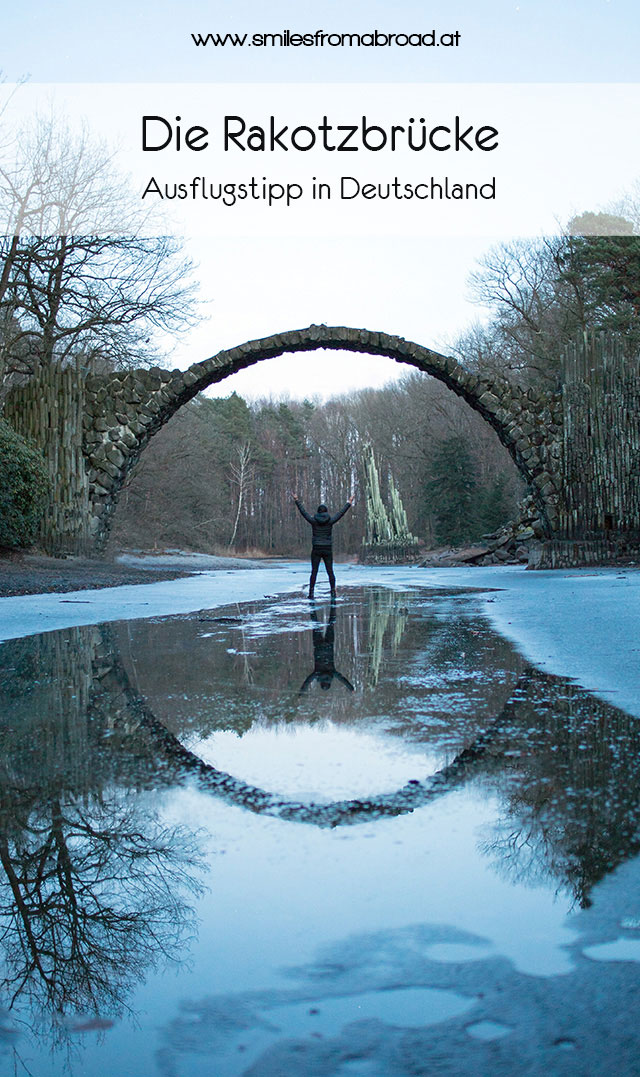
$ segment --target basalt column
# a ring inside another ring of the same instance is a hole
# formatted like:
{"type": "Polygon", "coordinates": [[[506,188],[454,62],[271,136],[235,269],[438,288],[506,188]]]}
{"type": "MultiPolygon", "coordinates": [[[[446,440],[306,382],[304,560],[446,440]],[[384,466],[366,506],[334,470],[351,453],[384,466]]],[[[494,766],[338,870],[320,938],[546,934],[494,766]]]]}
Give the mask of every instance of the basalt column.
{"type": "Polygon", "coordinates": [[[85,413],[85,385],[82,373],[71,367],[63,369],[50,367],[24,385],[13,390],[6,402],[4,415],[16,430],[36,444],[45,456],[49,474],[50,486],[48,503],[40,528],[39,543],[46,552],[52,555],[89,553],[93,543],[91,528],[92,513],[89,498],[89,485],[83,448],[85,413]]]}

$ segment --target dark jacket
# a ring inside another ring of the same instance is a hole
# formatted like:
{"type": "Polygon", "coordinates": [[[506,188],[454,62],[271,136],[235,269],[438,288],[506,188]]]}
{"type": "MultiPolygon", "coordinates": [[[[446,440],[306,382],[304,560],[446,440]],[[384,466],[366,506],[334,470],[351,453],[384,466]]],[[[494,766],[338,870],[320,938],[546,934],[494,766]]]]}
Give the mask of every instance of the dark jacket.
{"type": "Polygon", "coordinates": [[[306,511],[300,501],[296,499],[295,504],[301,514],[312,526],[312,549],[327,551],[332,551],[332,527],[347,511],[352,506],[349,501],[336,515],[332,516],[328,512],[316,513],[313,517],[306,511]]]}

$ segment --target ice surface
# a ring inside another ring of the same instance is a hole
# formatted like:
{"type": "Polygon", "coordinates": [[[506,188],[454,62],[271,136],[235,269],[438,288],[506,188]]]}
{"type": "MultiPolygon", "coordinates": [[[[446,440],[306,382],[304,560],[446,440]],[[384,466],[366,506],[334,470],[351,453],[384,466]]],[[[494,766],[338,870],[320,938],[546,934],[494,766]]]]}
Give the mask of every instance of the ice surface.
{"type": "MultiPolygon", "coordinates": [[[[392,587],[471,588],[492,593],[479,599],[494,627],[518,646],[527,659],[546,672],[570,678],[620,708],[640,717],[640,570],[628,567],[622,575],[617,568],[529,572],[518,566],[475,568],[432,569],[339,565],[338,586],[374,583],[392,587]]],[[[176,614],[260,599],[266,596],[301,591],[308,578],[307,562],[281,563],[262,570],[213,571],[177,580],[72,593],[23,596],[0,599],[0,640],[76,625],[176,614]]]]}
{"type": "Polygon", "coordinates": [[[593,960],[604,961],[632,961],[636,962],[640,961],[640,941],[634,939],[620,938],[611,943],[605,943],[585,948],[583,952],[587,957],[593,960]]]}

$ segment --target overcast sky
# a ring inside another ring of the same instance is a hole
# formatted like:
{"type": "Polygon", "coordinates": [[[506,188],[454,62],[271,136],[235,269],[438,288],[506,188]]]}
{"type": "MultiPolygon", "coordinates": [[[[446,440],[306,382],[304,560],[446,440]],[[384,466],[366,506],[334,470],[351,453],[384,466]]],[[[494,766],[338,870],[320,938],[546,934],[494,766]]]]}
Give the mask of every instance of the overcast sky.
{"type": "MultiPolygon", "coordinates": [[[[345,0],[311,4],[277,1],[267,7],[256,0],[169,3],[163,0],[101,4],[67,0],[50,3],[23,0],[3,13],[3,72],[10,81],[28,73],[32,83],[314,82],[327,85],[327,100],[335,99],[334,83],[514,82],[623,83],[636,80],[640,44],[638,4],[623,0],[592,0],[560,4],[549,0],[429,5],[403,0],[394,4],[345,0]],[[273,49],[195,48],[190,33],[284,31],[368,32],[372,30],[460,32],[460,45],[454,49],[279,48],[273,49]]],[[[350,236],[309,234],[302,216],[292,234],[270,237],[242,234],[192,237],[187,244],[198,264],[207,321],[173,346],[169,364],[183,366],[248,339],[315,323],[354,325],[395,333],[443,351],[472,320],[485,314],[470,304],[466,280],[478,257],[501,235],[488,228],[487,235],[425,236],[368,234],[350,236]]],[[[400,372],[396,364],[380,358],[311,353],[265,362],[224,382],[219,393],[315,395],[381,383],[400,372]]],[[[616,173],[630,177],[630,159],[618,170],[611,161],[608,193],[617,193],[616,173]]],[[[593,168],[607,169],[609,157],[594,146],[593,168]]],[[[628,129],[637,147],[637,113],[634,108],[628,129]]],[[[530,167],[523,152],[519,167],[530,167]]]]}

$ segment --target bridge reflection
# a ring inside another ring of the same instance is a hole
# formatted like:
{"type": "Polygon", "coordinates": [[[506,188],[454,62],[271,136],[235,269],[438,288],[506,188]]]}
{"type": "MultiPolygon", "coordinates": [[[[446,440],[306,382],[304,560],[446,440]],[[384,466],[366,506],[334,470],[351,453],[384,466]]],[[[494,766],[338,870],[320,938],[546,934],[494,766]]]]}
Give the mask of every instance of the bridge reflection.
{"type": "Polygon", "coordinates": [[[242,608],[231,618],[201,614],[150,624],[85,627],[4,643],[0,649],[0,937],[5,956],[1,987],[10,1004],[27,1000],[32,1013],[49,1013],[49,1034],[62,1040],[68,1033],[67,1013],[119,1015],[133,986],[157,963],[175,959],[193,928],[193,899],[201,884],[202,862],[191,830],[163,825],[144,792],[189,781],[211,795],[253,812],[300,824],[336,827],[407,814],[471,783],[501,805],[494,828],[483,836],[483,852],[499,872],[516,882],[550,881],[584,907],[596,882],[640,849],[639,727],[635,719],[567,681],[529,667],[478,618],[469,615],[460,596],[445,596],[446,617],[422,595],[370,588],[311,614],[302,601],[242,608]],[[326,803],[283,797],[206,763],[190,745],[227,727],[243,735],[254,723],[318,722],[330,702],[333,722],[361,725],[385,711],[385,735],[427,745],[439,762],[431,773],[422,773],[417,754],[415,776],[398,790],[326,803]],[[354,691],[322,692],[315,683],[329,662],[354,691]],[[183,670],[180,675],[163,661],[165,647],[172,647],[183,670]],[[315,668],[302,696],[299,685],[312,660],[315,668]],[[185,662],[186,647],[197,644],[191,663],[185,662]]]}

